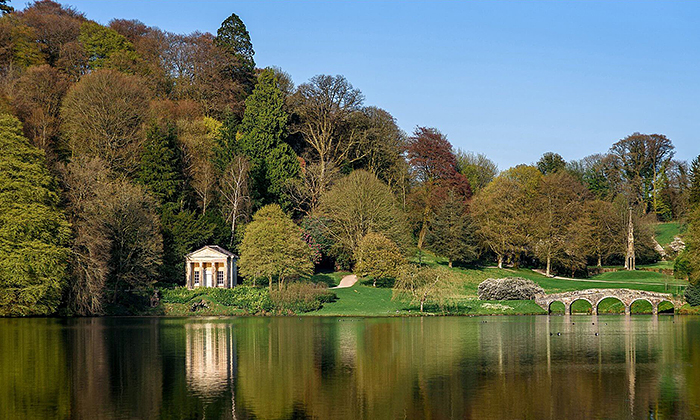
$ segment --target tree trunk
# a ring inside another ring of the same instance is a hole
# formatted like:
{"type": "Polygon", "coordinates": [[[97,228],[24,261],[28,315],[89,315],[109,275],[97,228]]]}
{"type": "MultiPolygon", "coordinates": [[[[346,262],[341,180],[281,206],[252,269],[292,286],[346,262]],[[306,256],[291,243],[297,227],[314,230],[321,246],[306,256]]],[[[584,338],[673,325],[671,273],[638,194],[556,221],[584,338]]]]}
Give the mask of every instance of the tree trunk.
{"type": "Polygon", "coordinates": [[[547,256],[546,271],[546,276],[548,277],[552,276],[550,275],[551,271],[551,256],[549,255],[547,256]]]}
{"type": "Polygon", "coordinates": [[[424,309],[424,300],[421,300],[420,305],[420,312],[423,313],[424,309]]]}
{"type": "Polygon", "coordinates": [[[503,268],[503,255],[499,254],[497,255],[498,261],[498,268],[501,269],[503,268]]]}
{"type": "Polygon", "coordinates": [[[449,268],[453,268],[453,262],[450,258],[450,260],[448,260],[448,266],[449,268]]]}
{"type": "Polygon", "coordinates": [[[602,267],[602,257],[599,253],[598,255],[597,264],[598,267],[602,267]]]}

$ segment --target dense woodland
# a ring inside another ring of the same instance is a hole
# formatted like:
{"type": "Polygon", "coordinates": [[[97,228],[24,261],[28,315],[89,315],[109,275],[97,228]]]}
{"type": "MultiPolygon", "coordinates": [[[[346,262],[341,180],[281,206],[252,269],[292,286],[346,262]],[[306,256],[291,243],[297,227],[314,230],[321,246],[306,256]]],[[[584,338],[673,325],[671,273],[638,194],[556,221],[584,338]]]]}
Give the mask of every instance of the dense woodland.
{"type": "MultiPolygon", "coordinates": [[[[217,244],[241,255],[240,272],[246,284],[280,288],[320,269],[347,269],[377,279],[387,278],[409,260],[420,261],[426,250],[449,259],[449,264],[541,267],[551,274],[586,276],[586,266],[621,264],[626,249],[629,208],[633,214],[638,262],[657,261],[652,227],[659,221],[677,220],[687,226],[685,251],[676,259],[677,272],[696,283],[700,277],[700,158],[690,163],[674,160],[674,145],[665,135],[633,133],[622,139],[610,139],[611,149],[569,163],[556,153],[545,153],[539,161],[502,170],[484,155],[455,149],[438,128],[420,126],[405,134],[388,111],[366,104],[362,92],[341,75],[318,75],[296,86],[282,68],[256,68],[253,44],[243,22],[235,13],[224,20],[216,33],[174,34],[134,20],[113,19],[106,27],[90,20],[78,11],[48,0],[41,0],[16,11],[0,0],[0,197],[0,315],[61,314],[86,315],[113,313],[152,304],[155,288],[184,284],[184,254],[206,244],[217,244]]],[[[468,139],[471,149],[479,150],[478,139],[468,139]]]]}

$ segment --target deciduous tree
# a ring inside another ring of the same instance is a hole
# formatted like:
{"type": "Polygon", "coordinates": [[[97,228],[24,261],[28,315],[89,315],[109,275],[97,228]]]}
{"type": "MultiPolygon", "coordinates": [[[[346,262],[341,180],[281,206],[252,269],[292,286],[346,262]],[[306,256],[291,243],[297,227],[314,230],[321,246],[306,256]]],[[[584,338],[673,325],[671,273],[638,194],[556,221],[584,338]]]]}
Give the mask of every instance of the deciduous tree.
{"type": "Polygon", "coordinates": [[[452,271],[440,268],[427,266],[419,267],[411,264],[407,264],[402,267],[394,285],[392,299],[402,300],[412,304],[419,304],[420,312],[424,312],[424,307],[426,303],[434,303],[442,306],[450,302],[450,300],[455,294],[457,281],[452,271]]]}
{"type": "Polygon", "coordinates": [[[143,141],[142,126],[147,115],[148,103],[151,95],[139,77],[126,75],[112,70],[100,70],[85,76],[69,90],[62,107],[63,130],[67,138],[70,151],[73,157],[83,155],[100,157],[116,171],[131,174],[135,172],[138,167],[141,146],[143,141]]]}
{"type": "Polygon", "coordinates": [[[328,221],[327,229],[334,242],[333,252],[335,257],[347,261],[352,259],[353,254],[362,238],[370,232],[380,233],[400,245],[405,243],[407,236],[405,219],[397,204],[389,187],[367,171],[357,170],[341,179],[328,191],[322,196],[316,215],[328,221]]]}
{"type": "Polygon", "coordinates": [[[354,272],[361,277],[372,277],[373,281],[373,285],[375,288],[378,280],[391,279],[395,279],[398,274],[399,267],[406,263],[406,261],[398,247],[395,243],[383,235],[375,232],[370,232],[362,238],[355,251],[354,256],[356,262],[354,272]]]}
{"type": "Polygon", "coordinates": [[[286,280],[310,276],[313,272],[313,264],[311,260],[311,249],[302,238],[301,230],[281,209],[278,205],[267,205],[256,212],[251,223],[247,226],[243,240],[240,247],[240,271],[243,276],[253,279],[267,278],[271,290],[273,281],[277,280],[280,291],[286,280]]]}
{"type": "MultiPolygon", "coordinates": [[[[312,156],[318,164],[318,176],[321,193],[328,188],[332,169],[339,166],[349,160],[359,159],[359,156],[349,159],[353,150],[359,142],[359,137],[346,128],[351,115],[359,110],[364,99],[362,93],[356,89],[342,76],[316,75],[310,81],[299,86],[293,98],[294,109],[301,121],[295,125],[295,130],[302,134],[304,139],[310,148],[312,156]]],[[[315,208],[319,198],[315,193],[311,200],[311,209],[315,208]]]]}

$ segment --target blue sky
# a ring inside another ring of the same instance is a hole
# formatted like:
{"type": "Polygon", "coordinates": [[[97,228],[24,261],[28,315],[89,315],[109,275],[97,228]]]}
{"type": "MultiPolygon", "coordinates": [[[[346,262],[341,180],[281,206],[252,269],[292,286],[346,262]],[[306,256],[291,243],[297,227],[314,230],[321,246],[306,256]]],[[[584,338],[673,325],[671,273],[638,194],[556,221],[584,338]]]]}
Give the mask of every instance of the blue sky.
{"type": "Polygon", "coordinates": [[[261,67],[276,65],[289,73],[298,85],[316,74],[342,74],[366,95],[366,103],[387,109],[408,133],[417,125],[436,127],[446,134],[455,147],[487,154],[503,169],[519,163],[535,162],[543,152],[556,151],[568,160],[607,150],[612,143],[634,132],[667,134],[676,146],[678,159],[690,160],[700,152],[700,1],[581,1],[381,2],[359,1],[328,2],[312,1],[112,1],[66,0],[90,18],[105,24],[112,18],[131,18],[171,32],[214,31],[229,14],[237,13],[248,27],[256,53],[256,64],[261,67]]]}

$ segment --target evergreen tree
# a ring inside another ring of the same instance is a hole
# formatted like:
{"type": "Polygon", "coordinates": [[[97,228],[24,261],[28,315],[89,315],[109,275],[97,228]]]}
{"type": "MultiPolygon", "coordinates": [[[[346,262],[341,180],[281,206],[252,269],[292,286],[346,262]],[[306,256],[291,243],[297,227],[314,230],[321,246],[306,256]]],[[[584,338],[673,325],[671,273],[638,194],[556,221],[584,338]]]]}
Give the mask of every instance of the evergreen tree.
{"type": "Polygon", "coordinates": [[[288,179],[298,177],[301,168],[295,153],[283,140],[286,135],[287,124],[289,116],[285,109],[285,100],[284,93],[279,89],[276,75],[272,69],[266,69],[259,76],[258,83],[250,97],[246,101],[246,109],[239,129],[241,133],[238,143],[239,150],[251,161],[251,189],[254,193],[253,198],[258,206],[266,203],[279,202],[288,208],[289,203],[284,197],[284,186],[288,179]]]}
{"type": "Polygon", "coordinates": [[[437,254],[448,258],[449,267],[452,267],[453,262],[467,262],[473,260],[476,256],[475,236],[473,227],[467,209],[466,203],[456,195],[453,191],[449,191],[447,198],[437,210],[430,228],[429,245],[437,254]]]}
{"type": "Polygon", "coordinates": [[[183,183],[181,172],[181,158],[174,127],[169,125],[165,130],[154,124],[147,133],[141,160],[139,178],[140,183],[145,186],[148,192],[162,205],[169,202],[176,202],[178,194],[182,191],[183,183]]]}
{"type": "Polygon", "coordinates": [[[215,39],[217,45],[235,58],[240,61],[241,66],[244,71],[252,72],[256,66],[253,58],[254,52],[249,33],[245,25],[239,17],[234,13],[224,20],[217,31],[217,35],[215,39]]]}
{"type": "Polygon", "coordinates": [[[692,160],[690,171],[690,179],[691,183],[689,193],[689,203],[691,210],[700,203],[700,156],[699,156],[692,160]]]}
{"type": "Polygon", "coordinates": [[[0,174],[0,315],[20,316],[31,315],[47,315],[55,312],[59,304],[66,276],[69,251],[67,247],[70,235],[70,228],[63,213],[58,207],[59,199],[55,181],[46,167],[44,153],[30,144],[22,134],[22,128],[19,120],[7,115],[0,115],[0,174]]]}

